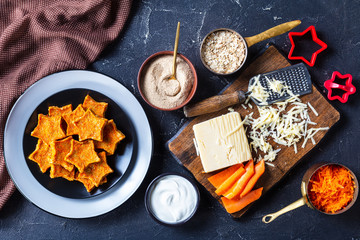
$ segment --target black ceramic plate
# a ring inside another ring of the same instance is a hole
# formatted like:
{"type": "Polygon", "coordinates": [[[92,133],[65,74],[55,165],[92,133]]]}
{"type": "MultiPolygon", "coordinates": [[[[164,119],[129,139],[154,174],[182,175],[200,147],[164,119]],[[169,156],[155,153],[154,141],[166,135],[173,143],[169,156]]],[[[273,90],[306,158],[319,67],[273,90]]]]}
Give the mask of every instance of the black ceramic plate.
{"type": "Polygon", "coordinates": [[[27,161],[27,164],[31,172],[38,182],[51,192],[64,197],[73,198],[84,198],[98,195],[106,191],[119,181],[129,165],[135,147],[133,137],[136,137],[133,130],[133,126],[126,115],[118,105],[109,98],[98,92],[86,89],[71,89],[62,91],[51,96],[45,100],[35,109],[27,123],[24,134],[23,141],[24,156],[27,161]],[[53,179],[49,177],[49,169],[46,173],[42,173],[36,163],[28,159],[29,154],[34,151],[37,143],[37,138],[31,136],[30,134],[37,125],[37,118],[39,113],[46,115],[48,112],[48,106],[56,106],[61,107],[68,104],[72,104],[74,110],[84,99],[87,94],[88,94],[96,101],[108,103],[108,108],[105,114],[105,118],[109,119],[113,119],[118,129],[126,135],[125,139],[118,144],[115,154],[107,157],[107,162],[114,172],[107,176],[107,183],[103,184],[89,193],[87,191],[82,183],[77,181],[71,181],[61,178],[55,178],[53,179]]]}

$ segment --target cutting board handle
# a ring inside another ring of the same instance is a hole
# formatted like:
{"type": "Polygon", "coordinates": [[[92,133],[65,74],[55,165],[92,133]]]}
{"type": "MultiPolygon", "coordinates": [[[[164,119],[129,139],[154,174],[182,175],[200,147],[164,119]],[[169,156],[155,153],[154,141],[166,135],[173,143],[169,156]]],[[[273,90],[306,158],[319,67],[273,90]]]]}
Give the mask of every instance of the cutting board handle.
{"type": "Polygon", "coordinates": [[[254,36],[249,37],[245,37],[246,42],[248,46],[249,47],[257,43],[265,40],[282,34],[287,32],[291,30],[302,23],[301,22],[300,20],[294,20],[296,21],[292,21],[284,23],[269,29],[265,31],[254,36]]]}
{"type": "Polygon", "coordinates": [[[244,102],[246,97],[244,92],[242,91],[238,91],[228,94],[214,96],[197,103],[185,106],[183,110],[186,117],[192,117],[208,113],[210,113],[218,111],[226,107],[234,105],[240,103],[244,102]]]}

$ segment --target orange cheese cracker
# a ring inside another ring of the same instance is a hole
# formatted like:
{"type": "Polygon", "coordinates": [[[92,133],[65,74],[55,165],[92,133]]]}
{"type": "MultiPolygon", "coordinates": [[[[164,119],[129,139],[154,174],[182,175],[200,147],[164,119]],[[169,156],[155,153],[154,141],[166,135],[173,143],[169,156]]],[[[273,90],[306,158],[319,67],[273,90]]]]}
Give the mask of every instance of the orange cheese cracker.
{"type": "Polygon", "coordinates": [[[41,172],[45,173],[47,170],[51,165],[52,150],[50,146],[40,139],[39,138],[36,147],[36,149],[30,154],[28,158],[33,161],[37,163],[39,165],[41,172]]]}
{"type": "Polygon", "coordinates": [[[48,115],[51,116],[63,116],[64,114],[71,113],[72,111],[72,104],[68,104],[68,105],[61,107],[54,106],[50,106],[48,109],[48,115]]]}
{"type": "Polygon", "coordinates": [[[110,155],[114,154],[115,151],[118,143],[125,138],[125,136],[122,132],[117,129],[116,125],[112,119],[107,122],[107,123],[104,128],[103,133],[103,141],[96,141],[94,142],[95,146],[95,148],[104,150],[110,155]]]}
{"type": "Polygon", "coordinates": [[[47,116],[39,113],[38,118],[38,123],[34,130],[31,132],[31,136],[33,136],[41,139],[49,145],[52,141],[66,137],[66,135],[64,131],[61,126],[61,116],[47,116]]]}
{"type": "Polygon", "coordinates": [[[70,171],[67,170],[60,165],[54,164],[52,164],[50,170],[50,177],[52,178],[56,178],[61,177],[66,179],[70,181],[73,181],[75,178],[75,169],[74,169],[70,171]]]}
{"type": "Polygon", "coordinates": [[[92,140],[88,140],[81,142],[72,139],[71,145],[71,149],[70,151],[65,158],[66,161],[76,166],[77,169],[81,172],[85,171],[84,170],[89,164],[101,161],[94,149],[94,144],[92,140]]]}
{"type": "Polygon", "coordinates": [[[37,125],[31,133],[31,136],[38,138],[36,148],[29,156],[28,158],[38,164],[44,174],[50,167],[50,178],[57,178],[61,177],[70,181],[80,181],[89,193],[95,188],[107,182],[107,176],[113,171],[107,162],[107,155],[112,155],[115,151],[118,143],[126,137],[120,130],[118,130],[114,121],[104,118],[109,103],[96,101],[88,95],[87,95],[82,103],[72,110],[72,103],[61,107],[53,106],[48,106],[48,115],[42,114],[38,114],[38,120],[37,125]],[[78,135],[75,140],[72,135],[78,135]]]}
{"type": "Polygon", "coordinates": [[[104,117],[105,115],[106,110],[108,106],[108,103],[104,102],[98,102],[96,101],[88,95],[87,95],[84,100],[83,104],[83,108],[86,110],[90,110],[96,115],[100,117],[104,117]]]}
{"type": "Polygon", "coordinates": [[[66,155],[70,152],[71,148],[72,137],[67,137],[67,138],[60,140],[52,142],[51,147],[52,145],[53,151],[53,156],[52,160],[53,164],[60,165],[68,171],[72,171],[74,169],[74,165],[66,161],[65,160],[66,155]]]}
{"type": "Polygon", "coordinates": [[[86,178],[80,178],[77,174],[76,179],[76,180],[82,183],[83,183],[83,184],[88,192],[91,192],[95,187],[95,186],[92,182],[92,181],[86,178]]]}
{"type": "Polygon", "coordinates": [[[100,184],[102,179],[109,174],[113,172],[113,171],[109,166],[107,163],[106,158],[106,154],[103,150],[103,152],[97,153],[101,160],[102,161],[90,164],[85,168],[83,172],[79,173],[79,177],[82,178],[86,178],[90,180],[97,188],[100,184]]]}
{"type": "Polygon", "coordinates": [[[74,123],[74,121],[78,120],[81,117],[85,114],[85,110],[83,108],[81,104],[79,105],[78,105],[76,109],[73,111],[64,115],[63,116],[63,117],[67,124],[67,131],[66,133],[68,136],[78,134],[78,129],[74,123]]]}
{"type": "MultiPolygon", "coordinates": [[[[87,178],[81,177],[80,178],[78,173],[75,179],[76,180],[82,183],[83,183],[83,184],[88,192],[91,192],[95,187],[95,186],[91,180],[87,178]]],[[[100,185],[101,185],[107,182],[107,178],[105,176],[101,181],[100,185]]]]}
{"type": "Polygon", "coordinates": [[[74,123],[78,129],[79,140],[82,141],[87,139],[91,139],[99,141],[103,141],[103,130],[107,122],[108,121],[104,118],[99,117],[94,115],[90,110],[87,110],[84,115],[74,122],[74,123]]]}

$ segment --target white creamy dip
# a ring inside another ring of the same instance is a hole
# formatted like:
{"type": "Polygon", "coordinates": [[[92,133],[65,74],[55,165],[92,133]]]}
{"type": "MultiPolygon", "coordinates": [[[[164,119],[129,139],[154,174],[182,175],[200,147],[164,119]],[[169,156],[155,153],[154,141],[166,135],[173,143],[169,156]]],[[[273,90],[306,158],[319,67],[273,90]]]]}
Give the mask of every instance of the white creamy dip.
{"type": "Polygon", "coordinates": [[[150,207],[154,215],[160,220],[167,223],[174,223],[179,222],[188,218],[194,211],[196,207],[198,200],[198,195],[193,185],[186,179],[180,176],[174,175],[169,175],[159,179],[154,185],[150,194],[150,207]]]}

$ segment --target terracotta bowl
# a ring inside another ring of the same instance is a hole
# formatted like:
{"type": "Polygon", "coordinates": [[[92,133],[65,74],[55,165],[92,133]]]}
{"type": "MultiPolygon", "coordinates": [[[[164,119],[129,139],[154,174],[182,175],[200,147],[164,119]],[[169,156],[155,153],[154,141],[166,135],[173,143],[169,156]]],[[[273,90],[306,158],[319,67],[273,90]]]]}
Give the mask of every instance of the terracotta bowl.
{"type": "Polygon", "coordinates": [[[179,109],[186,105],[191,100],[195,93],[197,88],[198,79],[197,76],[196,71],[192,63],[183,55],[178,53],[177,56],[181,57],[189,66],[193,74],[194,78],[194,80],[192,88],[188,96],[183,103],[176,107],[172,108],[161,108],[154,105],[149,102],[146,98],[141,88],[141,83],[144,71],[150,62],[154,60],[157,57],[163,55],[173,55],[173,51],[162,51],[153,54],[146,59],[141,66],[139,72],[138,71],[137,82],[138,88],[142,97],[147,104],[156,109],[166,111],[171,111],[179,109]]]}

